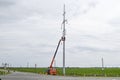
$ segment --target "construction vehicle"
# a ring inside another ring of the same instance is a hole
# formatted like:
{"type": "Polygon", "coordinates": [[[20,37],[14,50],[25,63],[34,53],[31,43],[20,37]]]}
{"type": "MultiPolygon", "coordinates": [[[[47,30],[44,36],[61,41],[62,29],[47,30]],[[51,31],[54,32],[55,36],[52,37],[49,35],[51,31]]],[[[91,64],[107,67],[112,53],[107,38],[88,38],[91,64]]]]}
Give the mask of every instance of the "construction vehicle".
{"type": "Polygon", "coordinates": [[[49,68],[47,71],[47,74],[52,75],[56,75],[57,73],[56,67],[55,69],[53,66],[53,64],[58,50],[59,46],[62,40],[63,42],[65,39],[65,37],[62,37],[59,41],[56,49],[53,57],[49,68]]]}

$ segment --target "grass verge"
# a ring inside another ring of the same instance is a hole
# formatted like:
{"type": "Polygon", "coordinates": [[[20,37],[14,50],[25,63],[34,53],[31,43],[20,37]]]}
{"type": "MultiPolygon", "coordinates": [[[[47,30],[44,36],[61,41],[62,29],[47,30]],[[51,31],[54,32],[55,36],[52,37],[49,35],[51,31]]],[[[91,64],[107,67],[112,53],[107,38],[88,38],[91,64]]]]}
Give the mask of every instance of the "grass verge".
{"type": "MultiPolygon", "coordinates": [[[[99,77],[103,76],[108,77],[120,77],[120,68],[106,68],[103,70],[100,68],[66,68],[66,76],[85,76],[90,77],[88,76],[92,77],[90,76],[94,77],[92,76],[99,77]]],[[[47,68],[10,68],[10,70],[17,71],[26,72],[30,72],[40,74],[46,74],[47,68]]],[[[57,68],[57,75],[62,75],[62,68],[57,68]]]]}

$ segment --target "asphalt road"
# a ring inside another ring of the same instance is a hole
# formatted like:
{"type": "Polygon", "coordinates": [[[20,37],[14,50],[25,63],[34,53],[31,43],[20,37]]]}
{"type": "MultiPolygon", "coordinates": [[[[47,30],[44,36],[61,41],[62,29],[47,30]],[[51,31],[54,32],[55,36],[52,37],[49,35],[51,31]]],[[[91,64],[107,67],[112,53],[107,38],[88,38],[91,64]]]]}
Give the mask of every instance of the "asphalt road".
{"type": "Polygon", "coordinates": [[[36,74],[30,73],[26,73],[18,72],[14,72],[14,73],[7,75],[0,76],[1,80],[120,80],[120,77],[70,77],[66,76],[68,77],[64,76],[57,76],[43,75],[36,74]]]}

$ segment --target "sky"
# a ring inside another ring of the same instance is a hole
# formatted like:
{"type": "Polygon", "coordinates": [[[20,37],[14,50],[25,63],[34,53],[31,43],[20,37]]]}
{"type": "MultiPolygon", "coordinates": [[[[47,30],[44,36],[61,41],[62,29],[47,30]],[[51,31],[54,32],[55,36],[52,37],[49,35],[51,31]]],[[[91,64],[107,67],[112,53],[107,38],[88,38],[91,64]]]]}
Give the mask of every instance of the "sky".
{"type": "MultiPolygon", "coordinates": [[[[49,67],[57,45],[60,38],[61,38],[62,34],[62,26],[61,26],[63,19],[63,6],[65,3],[66,9],[66,17],[67,21],[66,26],[66,67],[102,67],[102,62],[101,60],[103,57],[104,61],[104,66],[107,67],[120,67],[120,12],[120,0],[0,0],[0,66],[3,66],[2,63],[7,63],[12,67],[27,67],[25,66],[34,67],[36,63],[38,68],[39,67],[49,67]]],[[[58,67],[62,67],[63,54],[62,51],[62,43],[61,43],[55,60],[55,64],[54,65],[58,67]]]]}

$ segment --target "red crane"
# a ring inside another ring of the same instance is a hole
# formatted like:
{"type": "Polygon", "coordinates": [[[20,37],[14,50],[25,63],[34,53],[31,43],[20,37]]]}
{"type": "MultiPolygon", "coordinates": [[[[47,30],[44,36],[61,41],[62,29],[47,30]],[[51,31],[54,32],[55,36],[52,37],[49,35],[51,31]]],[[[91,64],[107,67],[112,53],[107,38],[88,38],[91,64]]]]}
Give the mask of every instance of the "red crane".
{"type": "Polygon", "coordinates": [[[49,68],[47,72],[47,74],[52,75],[56,75],[57,74],[57,70],[53,67],[53,63],[55,59],[59,46],[61,42],[62,41],[66,40],[63,38],[62,37],[59,41],[56,49],[53,57],[49,68]]]}

